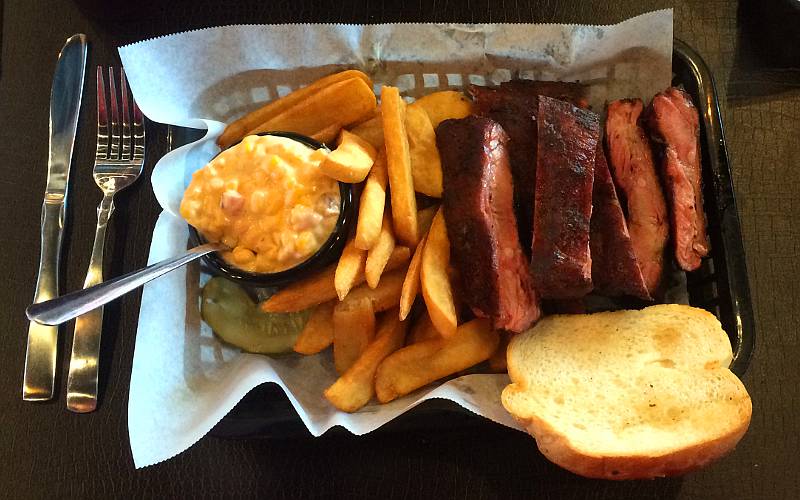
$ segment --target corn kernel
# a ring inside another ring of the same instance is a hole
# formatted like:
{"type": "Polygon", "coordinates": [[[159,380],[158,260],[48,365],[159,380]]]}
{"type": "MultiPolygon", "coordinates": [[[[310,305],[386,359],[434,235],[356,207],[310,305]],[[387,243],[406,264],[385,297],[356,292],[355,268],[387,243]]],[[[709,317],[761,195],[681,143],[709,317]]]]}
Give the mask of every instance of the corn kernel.
{"type": "Polygon", "coordinates": [[[311,231],[304,231],[299,234],[295,245],[298,252],[302,254],[307,255],[311,253],[316,250],[318,246],[316,239],[311,231]]]}
{"type": "Polygon", "coordinates": [[[238,242],[238,237],[228,235],[224,235],[222,238],[223,245],[224,244],[229,247],[236,247],[236,246],[238,242]]]}
{"type": "Polygon", "coordinates": [[[232,257],[235,263],[239,265],[245,265],[251,262],[255,259],[255,254],[250,250],[241,246],[237,246],[232,252],[232,257]]]}

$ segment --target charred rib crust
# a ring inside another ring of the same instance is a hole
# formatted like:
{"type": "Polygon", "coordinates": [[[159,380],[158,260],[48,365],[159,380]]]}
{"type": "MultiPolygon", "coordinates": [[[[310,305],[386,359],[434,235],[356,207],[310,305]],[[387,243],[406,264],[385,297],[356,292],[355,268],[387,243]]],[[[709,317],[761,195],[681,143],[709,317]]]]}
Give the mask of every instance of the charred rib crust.
{"type": "Polygon", "coordinates": [[[516,220],[513,209],[513,183],[508,162],[507,145],[508,138],[500,125],[487,118],[472,116],[463,119],[443,121],[437,129],[437,143],[442,161],[444,190],[443,205],[451,247],[451,258],[458,272],[460,294],[477,317],[491,317],[495,328],[521,332],[541,315],[527,268],[526,260],[517,237],[516,220]]]}
{"type": "Polygon", "coordinates": [[[531,267],[536,289],[543,298],[563,299],[580,297],[592,290],[589,238],[595,153],[599,136],[599,118],[594,112],[578,108],[567,102],[540,96],[538,111],[538,149],[531,267]]]}
{"type": "Polygon", "coordinates": [[[469,93],[473,96],[476,114],[492,119],[501,125],[509,137],[508,148],[512,174],[514,179],[514,200],[516,213],[520,229],[520,240],[525,251],[530,248],[535,186],[535,176],[537,135],[536,116],[539,94],[568,101],[579,106],[586,106],[587,88],[579,83],[523,80],[510,80],[495,88],[473,85],[469,86],[469,93]]]}
{"type": "Polygon", "coordinates": [[[633,250],[627,225],[608,166],[602,141],[599,141],[596,152],[593,191],[593,209],[590,227],[590,245],[592,260],[592,280],[596,291],[606,296],[631,295],[646,300],[651,300],[633,250]]]}

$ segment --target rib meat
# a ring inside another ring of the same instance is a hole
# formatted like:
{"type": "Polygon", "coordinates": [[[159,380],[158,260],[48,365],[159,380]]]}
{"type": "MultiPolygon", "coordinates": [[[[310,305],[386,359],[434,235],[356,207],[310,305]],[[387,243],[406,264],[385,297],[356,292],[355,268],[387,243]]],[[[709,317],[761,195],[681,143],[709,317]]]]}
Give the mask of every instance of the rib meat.
{"type": "Polygon", "coordinates": [[[682,269],[689,271],[699,268],[702,259],[709,251],[703,202],[699,143],[699,120],[698,113],[689,96],[681,90],[672,87],[656,95],[645,113],[647,126],[652,137],[661,145],[660,152],[661,172],[670,206],[671,229],[676,260],[682,269]]]}
{"type": "Polygon", "coordinates": [[[524,249],[530,248],[534,193],[537,137],[536,116],[539,94],[568,101],[581,106],[586,107],[586,87],[578,83],[523,80],[510,80],[495,88],[472,85],[469,90],[474,100],[475,114],[493,119],[501,125],[509,137],[509,155],[515,190],[514,196],[516,211],[520,229],[520,239],[524,249]]]}
{"type": "Polygon", "coordinates": [[[513,208],[513,183],[508,160],[507,144],[508,138],[500,125],[487,118],[472,116],[461,119],[444,121],[437,128],[436,132],[443,172],[443,207],[451,249],[451,257],[457,270],[460,293],[476,316],[491,318],[494,328],[520,332],[529,327],[540,315],[538,300],[533,289],[525,256],[518,240],[516,220],[513,208]]]}
{"type": "Polygon", "coordinates": [[[659,284],[663,269],[663,258],[668,232],[667,208],[663,193],[656,173],[649,141],[639,121],[644,106],[640,99],[624,99],[610,102],[607,107],[606,135],[611,173],[620,191],[620,200],[627,217],[628,227],[632,245],[648,292],[652,297],[659,284]]]}
{"type": "Polygon", "coordinates": [[[559,299],[580,297],[592,290],[589,238],[595,154],[599,137],[599,118],[595,113],[574,106],[567,102],[540,95],[537,115],[538,144],[531,268],[535,286],[541,297],[559,299]]]}
{"type": "Polygon", "coordinates": [[[590,245],[592,261],[592,280],[596,291],[607,296],[630,295],[647,300],[651,300],[635,255],[627,225],[608,166],[602,141],[599,141],[596,152],[593,191],[593,208],[590,226],[590,245]]]}

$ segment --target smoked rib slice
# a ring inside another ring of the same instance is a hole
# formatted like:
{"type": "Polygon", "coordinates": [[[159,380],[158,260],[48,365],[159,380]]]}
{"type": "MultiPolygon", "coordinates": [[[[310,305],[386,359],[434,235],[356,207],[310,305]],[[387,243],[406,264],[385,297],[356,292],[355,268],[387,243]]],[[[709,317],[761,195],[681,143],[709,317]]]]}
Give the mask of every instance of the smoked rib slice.
{"type": "Polygon", "coordinates": [[[595,154],[599,137],[599,118],[595,113],[576,107],[565,101],[539,96],[537,123],[538,140],[531,268],[536,290],[542,298],[559,299],[581,297],[592,290],[589,238],[595,154]]]}
{"type": "Polygon", "coordinates": [[[693,271],[700,267],[701,259],[708,254],[709,248],[703,202],[699,140],[699,118],[698,113],[689,96],[681,90],[672,87],[656,95],[645,113],[649,131],[660,147],[660,159],[661,172],[667,197],[670,203],[670,221],[675,257],[680,267],[687,271],[693,271]]]}
{"type": "Polygon", "coordinates": [[[635,255],[627,225],[624,216],[608,166],[602,141],[599,141],[596,152],[593,191],[593,208],[590,226],[590,244],[592,263],[592,279],[595,291],[607,296],[631,295],[646,300],[651,300],[635,255]]]}
{"type": "Polygon", "coordinates": [[[494,328],[520,332],[528,328],[540,315],[539,304],[531,282],[526,258],[519,243],[513,205],[513,183],[508,160],[507,145],[508,138],[500,125],[487,118],[471,116],[461,119],[444,121],[437,128],[436,132],[443,172],[443,207],[451,250],[450,254],[457,271],[459,292],[476,316],[491,318],[494,328]]]}
{"type": "Polygon", "coordinates": [[[537,135],[536,114],[538,107],[538,96],[543,95],[568,101],[585,108],[587,91],[586,87],[578,83],[524,80],[513,80],[503,83],[495,88],[473,85],[468,88],[473,98],[475,114],[493,119],[501,125],[509,137],[508,151],[514,183],[516,213],[520,229],[520,239],[525,250],[530,249],[535,179],[537,135]]]}
{"type": "Polygon", "coordinates": [[[609,164],[612,175],[619,190],[620,200],[627,217],[628,228],[634,253],[642,273],[647,290],[652,297],[660,282],[664,263],[664,250],[668,236],[668,218],[665,198],[656,173],[650,143],[639,121],[644,106],[640,99],[623,99],[610,102],[607,107],[606,136],[609,164]]]}

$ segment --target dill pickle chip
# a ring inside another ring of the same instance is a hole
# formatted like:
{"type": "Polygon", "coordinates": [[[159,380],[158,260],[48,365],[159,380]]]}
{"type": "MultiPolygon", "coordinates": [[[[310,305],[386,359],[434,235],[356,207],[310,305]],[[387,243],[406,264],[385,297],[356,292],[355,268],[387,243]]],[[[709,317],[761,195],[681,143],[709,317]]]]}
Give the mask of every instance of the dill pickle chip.
{"type": "Polygon", "coordinates": [[[243,288],[229,280],[219,277],[214,277],[207,282],[202,291],[201,314],[203,319],[220,339],[251,353],[274,354],[291,352],[295,341],[308,319],[310,312],[306,310],[294,313],[266,313],[261,311],[243,288]]]}

